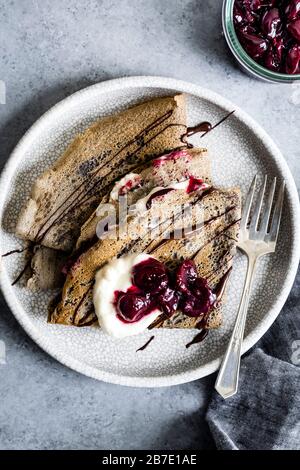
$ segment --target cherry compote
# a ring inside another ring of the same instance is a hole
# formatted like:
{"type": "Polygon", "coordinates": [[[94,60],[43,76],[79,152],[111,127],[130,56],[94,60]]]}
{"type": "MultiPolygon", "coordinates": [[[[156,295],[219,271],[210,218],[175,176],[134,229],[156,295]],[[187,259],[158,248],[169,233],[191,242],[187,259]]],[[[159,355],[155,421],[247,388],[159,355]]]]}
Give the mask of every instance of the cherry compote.
{"type": "Polygon", "coordinates": [[[164,264],[153,258],[149,257],[148,259],[139,263],[133,267],[132,274],[132,285],[126,292],[116,291],[114,304],[118,315],[121,320],[129,323],[138,321],[158,308],[169,318],[179,309],[185,314],[192,317],[200,317],[208,313],[213,306],[216,300],[216,296],[209,287],[206,280],[198,276],[196,267],[193,261],[189,260],[183,261],[174,273],[170,273],[164,264]]]}
{"type": "Polygon", "coordinates": [[[235,0],[233,11],[233,19],[237,35],[243,47],[250,57],[263,66],[273,71],[289,74],[296,74],[300,73],[300,0],[235,0]]]}

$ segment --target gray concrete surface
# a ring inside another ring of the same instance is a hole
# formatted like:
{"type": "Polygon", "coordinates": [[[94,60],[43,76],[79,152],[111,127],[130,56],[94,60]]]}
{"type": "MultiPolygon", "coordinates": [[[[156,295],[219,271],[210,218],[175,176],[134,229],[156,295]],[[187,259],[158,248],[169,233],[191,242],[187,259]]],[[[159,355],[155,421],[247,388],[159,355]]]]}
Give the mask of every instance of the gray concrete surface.
{"type": "MultiPolygon", "coordinates": [[[[81,88],[99,81],[126,75],[164,75],[192,81],[220,93],[245,109],[265,128],[282,150],[299,187],[300,183],[299,160],[299,132],[300,86],[273,85],[250,79],[236,67],[221,35],[221,0],[89,0],[81,1],[35,0],[0,1],[0,79],[6,84],[6,104],[0,104],[0,166],[4,163],[21,136],[40,115],[59,100],[81,88]]],[[[213,444],[204,417],[214,378],[210,377],[193,383],[163,389],[133,389],[97,382],[69,370],[41,351],[24,333],[1,297],[0,302],[0,345],[6,344],[6,364],[0,364],[0,449],[137,449],[146,448],[173,449],[212,448],[213,444]]]]}

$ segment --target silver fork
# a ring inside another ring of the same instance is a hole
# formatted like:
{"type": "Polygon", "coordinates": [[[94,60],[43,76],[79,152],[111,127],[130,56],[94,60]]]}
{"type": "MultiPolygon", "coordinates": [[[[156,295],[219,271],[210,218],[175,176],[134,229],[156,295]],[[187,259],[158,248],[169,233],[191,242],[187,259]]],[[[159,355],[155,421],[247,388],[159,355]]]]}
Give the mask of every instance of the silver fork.
{"type": "Polygon", "coordinates": [[[240,363],[241,351],[251,288],[257,262],[260,257],[264,255],[275,251],[281,217],[283,202],[285,182],[283,181],[278,192],[277,199],[275,203],[269,231],[268,229],[275,191],[276,183],[276,178],[274,178],[263,210],[262,206],[266,189],[267,179],[266,175],[263,184],[260,189],[256,204],[253,204],[254,191],[256,186],[257,176],[255,176],[251,184],[244,206],[241,221],[239,239],[237,246],[248,256],[248,265],[244,288],[231,338],[221,365],[215,385],[215,388],[223,398],[228,398],[237,392],[240,363]],[[250,219],[251,206],[254,205],[253,215],[250,219]]]}

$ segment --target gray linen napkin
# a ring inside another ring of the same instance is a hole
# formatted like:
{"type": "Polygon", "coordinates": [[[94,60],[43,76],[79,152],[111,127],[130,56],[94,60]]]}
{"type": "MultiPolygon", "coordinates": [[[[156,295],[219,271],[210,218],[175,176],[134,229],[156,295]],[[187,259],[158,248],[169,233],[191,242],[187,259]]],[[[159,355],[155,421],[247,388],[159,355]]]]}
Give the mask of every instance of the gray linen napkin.
{"type": "Polygon", "coordinates": [[[214,392],[207,412],[206,419],[218,449],[233,449],[237,450],[250,449],[260,450],[279,449],[300,450],[300,314],[299,310],[300,290],[300,272],[299,270],[293,289],[287,302],[275,323],[254,348],[242,358],[239,387],[238,394],[226,400],[214,392]]]}

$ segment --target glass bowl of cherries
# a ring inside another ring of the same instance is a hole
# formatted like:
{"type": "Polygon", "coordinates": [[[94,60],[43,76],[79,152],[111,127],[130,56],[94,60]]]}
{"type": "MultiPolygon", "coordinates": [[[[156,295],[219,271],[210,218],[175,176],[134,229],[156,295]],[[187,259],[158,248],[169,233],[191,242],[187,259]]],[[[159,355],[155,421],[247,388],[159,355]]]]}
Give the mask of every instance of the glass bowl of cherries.
{"type": "Polygon", "coordinates": [[[258,78],[274,82],[282,82],[289,83],[300,80],[300,0],[224,0],[223,7],[223,30],[228,44],[235,57],[244,70],[258,78]]]}

